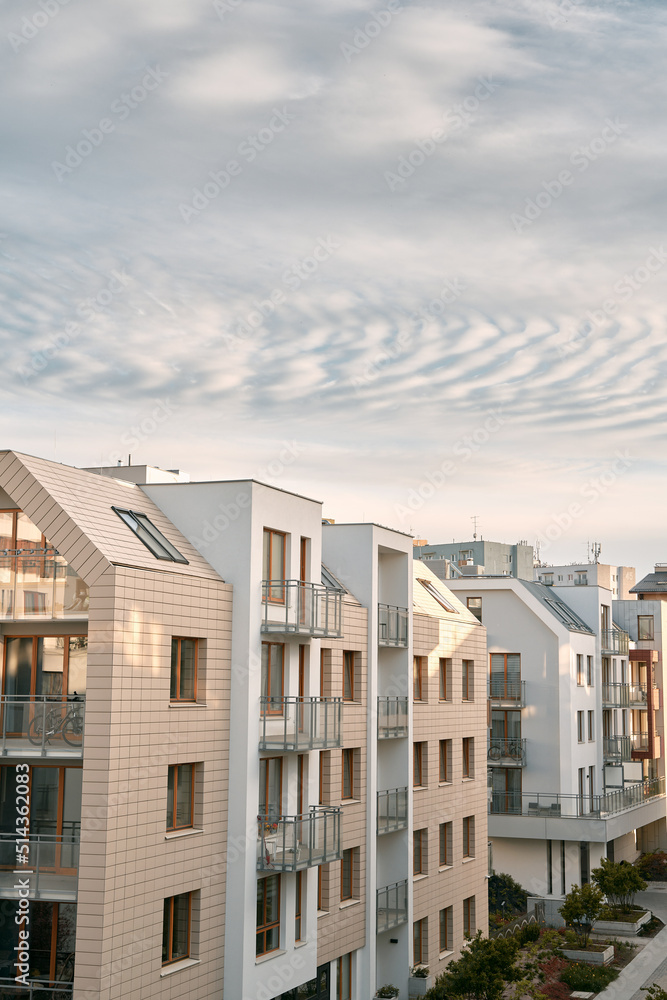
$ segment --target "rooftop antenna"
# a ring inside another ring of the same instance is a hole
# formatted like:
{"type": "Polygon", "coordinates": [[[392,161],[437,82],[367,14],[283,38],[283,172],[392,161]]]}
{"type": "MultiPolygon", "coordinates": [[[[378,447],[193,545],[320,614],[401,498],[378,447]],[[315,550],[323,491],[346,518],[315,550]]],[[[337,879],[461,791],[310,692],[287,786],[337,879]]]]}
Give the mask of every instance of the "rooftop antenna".
{"type": "Polygon", "coordinates": [[[479,517],[478,515],[475,515],[470,518],[473,522],[473,526],[474,530],[473,535],[473,540],[477,540],[477,529],[479,517]]]}
{"type": "Polygon", "coordinates": [[[592,551],[593,561],[595,564],[599,564],[599,559],[601,552],[601,543],[597,542],[592,542],[592,551]]]}

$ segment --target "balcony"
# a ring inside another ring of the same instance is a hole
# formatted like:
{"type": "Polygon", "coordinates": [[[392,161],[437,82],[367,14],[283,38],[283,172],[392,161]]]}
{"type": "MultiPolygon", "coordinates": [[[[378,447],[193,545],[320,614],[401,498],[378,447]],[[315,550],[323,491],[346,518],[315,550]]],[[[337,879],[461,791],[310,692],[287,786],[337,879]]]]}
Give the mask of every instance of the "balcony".
{"type": "Polygon", "coordinates": [[[408,822],[408,789],[407,786],[377,792],[377,835],[382,835],[398,831],[407,828],[408,822]]]}
{"type": "Polygon", "coordinates": [[[77,700],[59,700],[51,696],[37,695],[26,697],[3,695],[0,699],[1,735],[0,744],[0,755],[6,757],[59,757],[80,759],[83,754],[83,743],[85,716],[85,700],[81,697],[77,700]]]}
{"type": "Polygon", "coordinates": [[[47,980],[28,979],[29,987],[17,983],[16,979],[0,977],[0,997],[4,1000],[73,1000],[73,983],[47,980]]]}
{"type": "Polygon", "coordinates": [[[3,550],[0,554],[0,620],[27,620],[86,619],[88,615],[89,587],[53,548],[24,550],[3,550]]]}
{"type": "Polygon", "coordinates": [[[603,738],[603,757],[606,762],[619,763],[632,760],[632,741],[630,736],[614,736],[603,738]]]}
{"type": "Polygon", "coordinates": [[[285,752],[290,751],[303,752],[315,749],[325,749],[341,747],[341,739],[342,698],[298,697],[286,697],[279,700],[263,695],[260,699],[260,723],[259,750],[285,752]]]}
{"type": "Polygon", "coordinates": [[[647,701],[647,691],[645,686],[634,684],[626,684],[603,682],[602,689],[602,698],[604,706],[613,707],[646,707],[647,701]]]}
{"type": "Polygon", "coordinates": [[[407,880],[402,880],[377,890],[376,912],[377,918],[377,934],[387,931],[406,923],[408,918],[408,887],[407,880]]]}
{"type": "Polygon", "coordinates": [[[600,636],[601,646],[601,651],[603,655],[628,655],[629,649],[629,634],[623,630],[616,628],[601,630],[600,636]]]}
{"type": "Polygon", "coordinates": [[[78,877],[80,822],[65,824],[66,832],[60,835],[43,834],[27,836],[28,853],[26,865],[18,862],[18,848],[25,845],[16,833],[0,833],[0,898],[18,899],[17,878],[29,880],[29,898],[33,900],[75,902],[77,898],[77,881],[78,877]]]}
{"type": "Polygon", "coordinates": [[[408,627],[409,613],[407,608],[382,604],[378,604],[378,645],[385,646],[407,648],[408,644],[408,627]]]}
{"type": "Polygon", "coordinates": [[[306,635],[311,637],[342,638],[342,591],[316,584],[297,580],[263,580],[262,585],[262,615],[261,632],[266,633],[306,635]]]}
{"type": "Polygon", "coordinates": [[[273,871],[294,872],[341,859],[340,836],[341,809],[334,807],[312,806],[308,813],[292,816],[258,816],[257,870],[262,871],[273,871]]]}
{"type": "Polygon", "coordinates": [[[378,731],[377,736],[379,740],[397,738],[403,738],[408,736],[408,697],[378,697],[377,703],[378,725],[378,731]]]}
{"type": "Polygon", "coordinates": [[[493,676],[489,678],[488,687],[488,697],[492,707],[500,707],[521,708],[525,707],[526,702],[525,697],[525,681],[518,679],[509,679],[499,676],[493,676]]]}
{"type": "Polygon", "coordinates": [[[650,781],[646,780],[602,795],[582,796],[569,794],[529,793],[493,792],[489,805],[489,813],[497,814],[553,818],[585,818],[598,819],[610,817],[665,795],[665,778],[658,778],[650,781]]]}
{"type": "Polygon", "coordinates": [[[525,766],[526,762],[526,739],[517,738],[505,739],[490,738],[487,750],[487,760],[495,766],[525,766]]]}

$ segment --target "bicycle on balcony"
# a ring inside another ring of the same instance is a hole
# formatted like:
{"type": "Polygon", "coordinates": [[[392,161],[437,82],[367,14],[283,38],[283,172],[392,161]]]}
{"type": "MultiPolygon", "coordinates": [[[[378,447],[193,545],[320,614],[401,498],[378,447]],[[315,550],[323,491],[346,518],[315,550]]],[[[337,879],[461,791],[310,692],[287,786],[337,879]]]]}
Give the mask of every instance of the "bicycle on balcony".
{"type": "Polygon", "coordinates": [[[81,710],[83,699],[75,692],[67,698],[68,707],[67,712],[63,714],[63,706],[61,702],[35,715],[30,722],[27,733],[28,738],[33,745],[40,746],[48,742],[53,738],[60,735],[67,744],[74,747],[81,747],[83,735],[83,720],[81,710]]]}

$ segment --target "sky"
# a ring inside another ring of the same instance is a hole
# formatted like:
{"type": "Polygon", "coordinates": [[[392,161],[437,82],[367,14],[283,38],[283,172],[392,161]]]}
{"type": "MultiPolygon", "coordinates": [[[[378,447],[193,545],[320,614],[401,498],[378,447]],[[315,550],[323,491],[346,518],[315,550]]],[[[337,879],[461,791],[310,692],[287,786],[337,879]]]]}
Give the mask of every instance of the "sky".
{"type": "Polygon", "coordinates": [[[601,562],[635,565],[642,575],[667,556],[663,527],[666,341],[664,295],[667,266],[665,202],[667,8],[640,0],[291,0],[95,0],[7,0],[0,10],[2,57],[0,275],[3,388],[0,399],[3,446],[76,466],[133,462],[185,470],[193,480],[253,477],[324,501],[324,515],[340,521],[375,521],[435,542],[470,539],[474,515],[483,538],[539,543],[543,562],[583,561],[590,541],[602,543],[601,562]]]}

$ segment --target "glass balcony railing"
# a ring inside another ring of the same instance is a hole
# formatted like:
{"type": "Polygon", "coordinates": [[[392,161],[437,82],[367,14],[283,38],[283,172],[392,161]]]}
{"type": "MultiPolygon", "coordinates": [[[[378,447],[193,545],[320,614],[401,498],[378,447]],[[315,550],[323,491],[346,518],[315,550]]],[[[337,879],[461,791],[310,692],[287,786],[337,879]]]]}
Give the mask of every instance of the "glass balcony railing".
{"type": "Polygon", "coordinates": [[[378,697],[377,703],[378,721],[378,739],[405,738],[408,734],[408,697],[378,697]]]}
{"type": "Polygon", "coordinates": [[[260,751],[293,751],[302,752],[314,749],[324,749],[341,747],[341,734],[342,698],[298,697],[288,697],[277,700],[263,695],[260,699],[260,724],[259,747],[260,751]]]}
{"type": "Polygon", "coordinates": [[[81,758],[83,751],[85,716],[85,699],[81,696],[66,698],[42,695],[26,697],[3,695],[0,699],[1,735],[0,750],[1,756],[60,756],[81,758]]]}
{"type": "Polygon", "coordinates": [[[502,739],[490,738],[487,751],[487,759],[494,764],[499,765],[517,765],[524,766],[526,762],[526,739],[518,738],[502,739]]]}
{"type": "Polygon", "coordinates": [[[408,920],[408,887],[407,880],[402,880],[377,890],[376,912],[377,916],[377,934],[381,933],[399,926],[408,920]]]}
{"type": "Polygon", "coordinates": [[[636,684],[626,684],[611,682],[603,682],[602,691],[602,696],[603,704],[616,707],[646,706],[647,702],[647,691],[645,686],[636,684]]]}
{"type": "Polygon", "coordinates": [[[506,678],[503,676],[493,676],[489,678],[488,691],[488,697],[491,702],[499,704],[508,704],[514,707],[524,707],[526,703],[525,696],[525,682],[517,678],[506,678]]]}
{"type": "Polygon", "coordinates": [[[26,846],[22,840],[17,840],[17,833],[0,832],[0,897],[13,898],[19,894],[16,888],[17,872],[21,871],[21,877],[29,882],[29,899],[50,899],[64,901],[75,901],[77,896],[77,877],[79,861],[80,826],[78,822],[63,823],[63,832],[59,834],[29,834],[27,840],[28,853],[22,852],[20,856],[28,858],[26,865],[18,861],[18,847],[26,846]]]}
{"type": "Polygon", "coordinates": [[[405,829],[408,823],[408,787],[401,787],[377,792],[377,834],[381,835],[405,829]]]}
{"type": "Polygon", "coordinates": [[[517,815],[532,817],[561,818],[605,818],[644,804],[648,801],[665,796],[665,778],[658,778],[641,782],[601,795],[583,796],[568,794],[493,792],[489,805],[489,813],[494,814],[517,815]]]}
{"type": "Polygon", "coordinates": [[[603,654],[627,655],[629,651],[629,634],[623,630],[616,628],[611,629],[603,629],[600,634],[601,642],[601,650],[603,654]]]}
{"type": "Polygon", "coordinates": [[[307,635],[313,637],[342,637],[342,591],[316,584],[297,580],[263,580],[262,585],[262,618],[261,631],[267,633],[307,635]]]}
{"type": "Polygon", "coordinates": [[[292,872],[316,866],[341,859],[340,834],[341,809],[336,807],[313,806],[308,813],[292,816],[258,816],[257,868],[261,871],[265,870],[292,872]]]}
{"type": "Polygon", "coordinates": [[[0,555],[0,620],[79,619],[88,618],[89,587],[53,548],[24,550],[1,550],[0,555]]]}
{"type": "Polygon", "coordinates": [[[614,736],[603,738],[603,757],[605,761],[614,762],[626,762],[632,760],[632,740],[630,736],[614,736]]]}
{"type": "Polygon", "coordinates": [[[73,982],[28,979],[29,986],[20,985],[15,979],[0,977],[0,999],[5,1000],[73,1000],[73,982]]]}
{"type": "Polygon", "coordinates": [[[408,609],[386,604],[378,604],[378,645],[383,646],[408,647],[408,609]]]}

